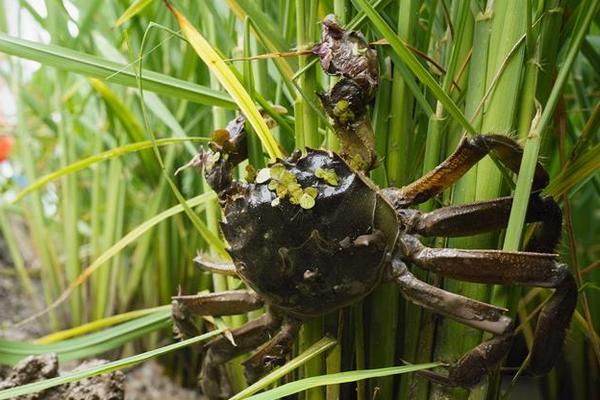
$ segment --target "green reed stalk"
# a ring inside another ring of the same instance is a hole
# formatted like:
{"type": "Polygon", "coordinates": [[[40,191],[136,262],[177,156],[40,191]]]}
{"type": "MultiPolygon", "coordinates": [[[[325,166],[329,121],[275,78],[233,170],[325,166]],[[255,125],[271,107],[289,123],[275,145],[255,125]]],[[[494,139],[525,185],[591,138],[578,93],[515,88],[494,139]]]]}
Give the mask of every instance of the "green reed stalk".
{"type": "MultiPolygon", "coordinates": [[[[511,211],[504,248],[510,250],[518,250],[529,198],[531,190],[531,184],[541,144],[541,137],[549,126],[554,116],[554,112],[562,95],[562,91],[591,22],[593,17],[598,9],[600,2],[592,0],[582,4],[580,11],[580,17],[572,36],[564,62],[560,69],[554,85],[539,120],[533,121],[525,146],[523,159],[520,170],[515,191],[515,199],[511,211]]],[[[594,326],[587,300],[587,296],[584,291],[580,296],[584,312],[590,330],[593,330],[594,326]]],[[[571,242],[573,242],[570,208],[568,198],[565,204],[567,215],[567,221],[571,242]]],[[[582,277],[576,265],[573,266],[577,282],[579,286],[583,285],[582,277]]],[[[599,350],[598,342],[592,339],[596,355],[599,350]]],[[[577,255],[573,253],[575,246],[571,246],[573,260],[577,261],[577,255]]]]}
{"type": "MultiPolygon", "coordinates": [[[[454,99],[459,99],[458,90],[455,86],[454,81],[461,81],[457,76],[458,71],[465,61],[471,46],[473,21],[469,4],[465,2],[453,3],[450,16],[452,20],[452,29],[448,28],[440,34],[444,36],[446,45],[443,54],[445,61],[444,66],[446,71],[442,83],[442,89],[450,96],[454,92],[454,99]]],[[[418,307],[408,305],[407,318],[413,323],[408,323],[405,329],[404,352],[404,358],[417,363],[429,361],[433,355],[435,322],[432,314],[418,307]]],[[[450,148],[455,143],[452,139],[462,133],[462,129],[456,124],[449,123],[443,104],[438,100],[435,114],[431,117],[428,124],[422,173],[424,174],[436,167],[443,157],[443,144],[447,143],[450,148]]],[[[417,376],[403,377],[398,395],[398,399],[406,398],[427,399],[429,395],[429,384],[427,380],[417,376]]],[[[415,269],[415,271],[421,279],[428,280],[433,284],[439,284],[439,278],[415,269]]],[[[435,200],[431,200],[421,206],[422,211],[431,211],[435,206],[435,200]]],[[[436,244],[441,244],[439,239],[436,244]]],[[[431,245],[434,240],[430,239],[431,245]]]]}
{"type": "MultiPolygon", "coordinates": [[[[540,30],[543,30],[552,22],[551,15],[544,19],[541,24],[536,27],[532,24],[533,11],[531,8],[531,2],[528,2],[527,19],[527,25],[525,46],[525,69],[520,101],[517,132],[517,136],[521,139],[527,138],[534,114],[534,109],[535,101],[545,102],[546,98],[536,98],[539,70],[543,59],[539,49],[544,46],[544,41],[548,39],[548,35],[539,37],[540,30]]],[[[496,286],[493,291],[491,299],[492,303],[509,309],[509,315],[516,318],[519,299],[522,290],[519,288],[508,288],[500,286],[496,286]]],[[[512,251],[518,250],[518,247],[512,248],[507,244],[511,242],[513,233],[507,230],[507,236],[505,237],[503,250],[512,251]]],[[[549,7],[556,7],[558,2],[554,1],[555,4],[546,4],[546,10],[539,10],[547,12],[549,7]]],[[[491,387],[490,391],[497,391],[500,389],[491,387]]],[[[538,12],[535,16],[537,20],[541,13],[538,12]]],[[[529,162],[524,159],[523,162],[529,162]]]]}
{"type": "MultiPolygon", "coordinates": [[[[36,192],[30,197],[27,210],[25,210],[26,223],[31,231],[31,238],[36,252],[42,260],[41,272],[44,301],[48,304],[61,292],[61,276],[56,259],[53,255],[52,244],[45,239],[50,235],[43,209],[41,195],[36,192]]],[[[34,181],[36,177],[33,155],[27,145],[32,140],[30,132],[25,125],[24,114],[24,104],[19,90],[21,77],[20,68],[17,63],[12,63],[14,91],[16,99],[17,119],[17,133],[19,157],[23,164],[25,175],[29,181],[34,181]]],[[[57,329],[61,326],[54,311],[50,311],[49,315],[52,329],[57,329]]]]}
{"type": "MultiPolygon", "coordinates": [[[[123,168],[120,160],[111,160],[108,166],[106,181],[103,186],[103,196],[102,232],[101,236],[104,250],[117,240],[117,226],[121,221],[118,217],[119,210],[123,209],[122,197],[123,199],[124,189],[120,177],[123,176],[123,168]]],[[[111,301],[109,294],[109,282],[113,268],[111,259],[98,273],[91,282],[91,290],[96,294],[93,309],[93,319],[99,319],[106,316],[107,311],[112,314],[112,310],[108,306],[111,301]]]]}
{"type": "MultiPolygon", "coordinates": [[[[384,154],[385,176],[377,176],[380,172],[374,172],[379,184],[387,184],[391,186],[399,186],[407,182],[409,178],[408,163],[414,129],[412,114],[414,99],[397,66],[395,66],[392,75],[389,105],[389,122],[385,123],[384,119],[388,114],[380,112],[375,116],[377,134],[381,135],[382,128],[387,127],[387,135],[377,138],[378,150],[385,150],[384,154]],[[382,137],[387,138],[387,144],[382,143],[382,137]]],[[[369,302],[369,322],[368,347],[368,368],[384,367],[394,365],[398,332],[398,323],[401,311],[399,291],[394,283],[384,283],[372,295],[369,302]]],[[[398,35],[401,39],[410,43],[414,42],[414,29],[417,23],[417,2],[413,0],[400,3],[397,9],[398,23],[398,35]]],[[[373,396],[376,386],[378,395],[382,398],[394,398],[394,380],[391,376],[369,380],[367,397],[373,396]]],[[[385,106],[380,100],[378,104],[385,106]]]]}
{"type": "MultiPolygon", "coordinates": [[[[475,48],[469,72],[476,75],[468,80],[475,83],[474,87],[469,86],[468,91],[475,91],[471,97],[467,92],[467,116],[473,118],[468,111],[475,109],[472,104],[478,104],[483,96],[479,97],[493,84],[494,77],[514,45],[525,32],[527,4],[518,0],[489,3],[484,13],[477,17],[480,23],[473,39],[475,48]],[[491,31],[487,31],[488,20],[491,31]],[[478,42],[483,47],[477,48],[478,42]]],[[[508,63],[483,109],[483,116],[481,120],[481,133],[509,134],[513,127],[521,77],[522,56],[514,56],[508,63]]],[[[487,156],[463,181],[463,187],[459,184],[454,193],[453,204],[489,199],[500,196],[502,184],[502,176],[494,163],[487,156]]],[[[436,358],[454,360],[481,342],[482,332],[445,320],[442,324],[442,334],[438,336],[436,358]]],[[[486,302],[490,297],[490,287],[478,284],[471,284],[449,280],[445,286],[449,290],[486,302]]],[[[449,241],[449,247],[478,248],[497,248],[497,234],[491,233],[468,238],[453,239],[449,241]]],[[[450,398],[466,399],[469,393],[465,390],[444,388],[436,385],[433,389],[433,399],[450,398]]],[[[474,399],[486,395],[480,386],[473,392],[474,399]]]]}
{"type": "MultiPolygon", "coordinates": [[[[414,100],[397,66],[395,66],[393,73],[391,100],[391,107],[393,111],[390,117],[386,164],[389,186],[399,186],[404,185],[411,175],[408,171],[408,151],[411,147],[413,132],[413,124],[412,111],[414,100]]],[[[417,23],[417,4],[415,0],[400,2],[398,9],[398,36],[406,42],[413,43],[415,27],[417,23]]]]}
{"type": "MultiPolygon", "coordinates": [[[[248,125],[249,134],[247,136],[248,144],[248,160],[251,165],[258,170],[259,169],[265,167],[265,160],[262,151],[262,145],[257,135],[253,133],[248,125]]],[[[255,81],[252,62],[244,62],[243,67],[244,81],[247,91],[252,94],[255,89],[255,81]]],[[[250,26],[249,19],[247,16],[244,22],[244,46],[243,57],[252,57],[250,26]]]]}
{"type": "Polygon", "coordinates": [[[14,234],[12,226],[7,216],[7,214],[4,208],[0,207],[0,231],[8,249],[11,258],[17,273],[21,287],[25,291],[27,296],[31,298],[36,310],[37,311],[41,309],[41,305],[34,289],[31,277],[25,263],[25,261],[20,253],[17,243],[17,239],[14,234]]]}
{"type": "MultiPolygon", "coordinates": [[[[394,365],[400,313],[404,313],[402,320],[405,335],[404,350],[408,349],[410,345],[410,338],[419,336],[413,328],[418,325],[420,319],[415,306],[404,302],[404,311],[400,307],[400,298],[398,290],[395,284],[391,283],[377,290],[373,297],[373,323],[382,325],[378,335],[370,335],[369,358],[369,368],[394,365]],[[382,345],[377,345],[380,340],[382,345]]],[[[408,169],[413,140],[414,130],[414,121],[412,113],[414,99],[406,82],[402,77],[400,66],[395,64],[393,69],[390,108],[389,132],[387,136],[386,162],[387,184],[391,186],[400,186],[406,183],[412,175],[408,169]]],[[[407,43],[414,44],[416,36],[414,32],[418,22],[417,1],[412,1],[399,2],[397,22],[398,36],[407,43]]],[[[369,393],[373,393],[375,384],[380,388],[380,394],[382,398],[393,398],[393,378],[372,379],[369,393]]],[[[410,378],[404,377],[400,379],[403,384],[410,378]]],[[[403,356],[412,361],[409,355],[404,352],[403,356]]]]}
{"type": "MultiPolygon", "coordinates": [[[[62,215],[64,222],[63,230],[64,250],[66,255],[65,266],[65,276],[69,282],[74,281],[81,271],[78,254],[79,248],[79,240],[77,224],[78,218],[78,191],[76,177],[73,175],[61,178],[62,184],[61,191],[62,197],[61,201],[62,215]]],[[[61,167],[68,165],[71,160],[75,159],[73,140],[68,138],[67,133],[68,128],[65,120],[66,116],[63,112],[59,111],[60,120],[57,125],[60,143],[64,150],[61,159],[61,167]]],[[[72,295],[70,299],[70,322],[74,325],[78,325],[83,322],[83,293],[81,289],[77,289],[72,295]]],[[[62,91],[59,83],[57,84],[56,91],[55,104],[56,110],[63,110],[63,102],[61,101],[62,91]]],[[[58,83],[64,80],[64,73],[57,73],[56,78],[58,83]]]]}
{"type": "MultiPolygon", "coordinates": [[[[372,117],[373,129],[375,133],[376,144],[376,148],[380,164],[376,169],[371,172],[371,177],[376,184],[380,187],[387,187],[387,176],[385,160],[387,149],[389,130],[389,116],[391,113],[391,92],[393,83],[391,78],[391,71],[384,69],[381,73],[380,82],[376,96],[372,117]]],[[[373,312],[381,313],[378,310],[377,304],[374,299],[376,293],[371,300],[352,307],[352,314],[354,318],[355,334],[355,357],[356,369],[364,369],[368,365],[372,367],[370,358],[367,363],[365,352],[373,352],[372,344],[375,340],[371,337],[376,336],[380,338],[379,333],[371,329],[370,319],[373,312]],[[365,346],[365,336],[369,339],[368,347],[365,346]],[[369,318],[369,324],[365,326],[365,318],[369,318]]],[[[357,400],[365,400],[371,398],[372,394],[371,390],[366,391],[367,387],[366,382],[362,381],[357,381],[357,400]]],[[[376,384],[375,382],[368,381],[369,386],[376,384]]],[[[380,60],[385,57],[380,51],[380,60]]],[[[385,308],[391,305],[385,304],[385,308]]]]}
{"type": "MultiPolygon", "coordinates": [[[[296,148],[302,149],[306,147],[319,148],[323,140],[318,131],[318,116],[298,92],[295,102],[296,136],[296,148]]],[[[315,42],[317,38],[317,12],[318,0],[307,1],[303,0],[296,0],[295,6],[296,14],[296,36],[298,50],[302,51],[315,42]]],[[[323,318],[315,318],[303,325],[300,333],[299,346],[299,351],[303,351],[322,338],[324,332],[323,327],[323,318]]],[[[300,90],[317,104],[315,93],[317,89],[317,65],[315,64],[304,72],[299,83],[300,90]]],[[[320,356],[315,358],[306,363],[303,369],[305,377],[316,376],[323,373],[323,360],[320,356]]],[[[322,387],[309,390],[306,394],[307,398],[318,400],[325,399],[325,393],[322,387]]],[[[299,69],[305,68],[308,64],[307,58],[301,57],[299,61],[299,69]]]]}
{"type": "Polygon", "coordinates": [[[515,192],[515,200],[512,208],[507,231],[507,237],[505,248],[517,249],[520,241],[520,233],[524,222],[530,190],[541,141],[541,136],[552,120],[557,105],[573,64],[600,2],[596,0],[589,0],[581,6],[580,10],[582,18],[573,35],[565,61],[560,70],[545,107],[536,125],[532,126],[525,146],[523,159],[527,162],[522,162],[515,192]]]}

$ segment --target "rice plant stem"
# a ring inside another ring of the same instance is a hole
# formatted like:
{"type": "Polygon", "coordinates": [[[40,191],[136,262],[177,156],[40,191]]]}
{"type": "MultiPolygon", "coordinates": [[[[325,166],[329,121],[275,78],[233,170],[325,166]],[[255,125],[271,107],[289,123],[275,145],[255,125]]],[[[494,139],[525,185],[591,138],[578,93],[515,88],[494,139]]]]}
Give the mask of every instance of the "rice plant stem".
{"type": "Polygon", "coordinates": [[[600,0],[588,0],[580,9],[584,14],[581,23],[574,33],[564,62],[560,70],[547,102],[537,124],[531,128],[524,150],[523,160],[519,172],[515,192],[515,197],[511,211],[504,246],[504,250],[517,250],[519,246],[532,182],[541,142],[541,137],[551,122],[557,104],[564,86],[587,31],[600,4],[600,0]]]}
{"type": "MultiPolygon", "coordinates": [[[[315,64],[309,66],[307,59],[299,58],[299,69],[306,69],[300,80],[298,88],[299,92],[295,101],[296,137],[296,148],[302,149],[306,147],[319,148],[322,141],[318,129],[318,116],[308,103],[314,102],[317,85],[317,70],[315,64]]],[[[298,50],[302,51],[309,45],[313,43],[316,37],[316,20],[317,0],[295,0],[296,18],[296,35],[298,50]]],[[[299,348],[301,352],[311,345],[323,337],[323,318],[314,318],[303,325],[300,333],[299,348]]],[[[321,375],[323,371],[323,358],[315,357],[305,364],[303,370],[305,377],[321,375]]],[[[307,398],[318,400],[326,399],[323,388],[315,388],[307,392],[307,398]]]]}
{"type": "Polygon", "coordinates": [[[30,273],[25,265],[25,261],[20,252],[15,235],[15,232],[6,212],[5,208],[0,206],[0,230],[17,273],[21,287],[32,302],[37,310],[41,309],[40,299],[34,289],[30,274],[30,273]]]}
{"type": "MultiPolygon", "coordinates": [[[[27,213],[27,223],[32,233],[33,243],[42,262],[41,270],[43,293],[46,304],[50,304],[53,297],[59,293],[63,278],[53,257],[50,247],[52,244],[45,240],[49,235],[45,216],[43,210],[41,196],[37,193],[31,197],[30,209],[27,213]]],[[[27,144],[31,141],[30,133],[25,124],[23,105],[23,99],[20,88],[22,83],[21,70],[20,62],[13,62],[11,66],[13,81],[13,89],[16,94],[17,126],[16,132],[19,143],[19,155],[23,163],[26,178],[31,181],[35,180],[35,168],[33,160],[33,155],[30,151],[27,144]]],[[[52,329],[56,329],[60,326],[55,313],[51,312],[49,315],[52,329]]]]}
{"type": "MultiPolygon", "coordinates": [[[[474,47],[474,54],[470,68],[470,76],[467,98],[466,112],[472,119],[477,110],[474,105],[479,103],[487,88],[495,84],[494,88],[485,104],[481,122],[481,132],[507,133],[511,130],[516,109],[521,70],[521,57],[513,55],[507,63],[507,57],[525,32],[526,8],[522,0],[509,0],[507,1],[488,3],[487,8],[477,19],[476,34],[473,39],[474,47]],[[497,78],[498,70],[502,70],[502,74],[497,78]]],[[[454,189],[453,204],[489,199],[499,196],[501,185],[501,175],[494,163],[489,159],[483,159],[454,189]]],[[[455,360],[481,342],[482,332],[449,321],[444,321],[437,345],[436,359],[455,360]]],[[[491,290],[490,286],[447,280],[445,287],[451,291],[480,300],[489,301],[491,290]]],[[[495,234],[486,234],[468,238],[451,239],[448,246],[462,248],[496,248],[497,244],[495,234]]],[[[468,392],[458,389],[451,389],[434,386],[432,395],[433,399],[449,398],[465,400],[468,396],[468,392]]],[[[480,389],[471,394],[472,398],[480,399],[484,395],[480,389]]]]}
{"type": "Polygon", "coordinates": [[[395,52],[399,55],[409,68],[419,79],[423,84],[429,88],[439,101],[443,103],[447,110],[447,112],[461,124],[467,132],[475,133],[475,130],[449,96],[443,90],[435,80],[423,66],[417,61],[415,57],[385,21],[366,0],[353,0],[372,22],[375,27],[389,42],[395,52]]]}
{"type": "MultiPolygon", "coordinates": [[[[573,269],[576,281],[579,288],[584,287],[584,282],[577,255],[577,251],[575,235],[573,227],[573,219],[570,200],[568,194],[563,194],[563,208],[564,222],[566,229],[571,258],[571,268],[573,269]]],[[[587,294],[585,290],[580,290],[580,300],[588,329],[591,333],[595,331],[594,321],[591,314],[590,307],[587,294]]],[[[567,161],[565,153],[565,148],[566,124],[561,124],[562,131],[559,136],[559,148],[561,165],[565,165],[567,161]]],[[[595,335],[591,335],[591,343],[597,363],[597,367],[600,367],[600,342],[595,335]]]]}

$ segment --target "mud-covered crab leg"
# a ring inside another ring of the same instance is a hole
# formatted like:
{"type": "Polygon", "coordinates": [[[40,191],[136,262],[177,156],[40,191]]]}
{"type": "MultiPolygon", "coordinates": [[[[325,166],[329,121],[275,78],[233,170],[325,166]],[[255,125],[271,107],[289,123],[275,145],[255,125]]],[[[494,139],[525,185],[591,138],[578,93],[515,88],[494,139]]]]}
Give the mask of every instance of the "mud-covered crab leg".
{"type": "MultiPolygon", "coordinates": [[[[527,371],[535,375],[547,373],[555,364],[577,301],[577,286],[566,265],[557,263],[553,254],[480,250],[437,249],[424,246],[415,238],[405,234],[400,240],[401,251],[408,260],[419,267],[439,274],[445,277],[480,283],[544,287],[556,289],[550,300],[546,303],[539,317],[534,336],[534,342],[527,371]]],[[[493,347],[509,349],[505,339],[493,338],[500,341],[495,345],[490,342],[485,342],[464,356],[450,371],[450,383],[466,386],[473,384],[482,377],[486,370],[500,361],[505,354],[493,347]],[[480,375],[474,375],[473,370],[483,371],[480,375]]]]}
{"type": "Polygon", "coordinates": [[[202,364],[200,376],[200,385],[204,394],[211,399],[226,399],[230,397],[232,393],[224,368],[226,363],[232,359],[250,351],[260,346],[264,343],[268,341],[281,325],[281,318],[269,312],[268,312],[257,318],[247,323],[238,328],[233,329],[231,333],[235,341],[235,345],[227,338],[223,336],[217,338],[213,340],[206,345],[206,352],[202,364]]]}
{"type": "MultiPolygon", "coordinates": [[[[424,213],[413,209],[398,210],[401,221],[405,226],[406,232],[410,234],[416,233],[426,236],[443,236],[448,237],[472,235],[505,228],[507,224],[513,200],[512,196],[487,201],[444,207],[428,213],[424,213]]],[[[526,223],[541,222],[537,228],[527,247],[528,251],[551,253],[557,244],[561,233],[562,217],[560,209],[555,201],[549,197],[542,197],[535,192],[530,199],[526,216],[526,223]]]]}
{"type": "Polygon", "coordinates": [[[180,295],[172,297],[173,302],[185,307],[188,311],[196,315],[209,315],[216,316],[240,314],[255,310],[263,306],[263,302],[259,296],[254,292],[250,290],[234,290],[232,291],[225,291],[213,293],[190,295],[180,295]]]}
{"type": "Polygon", "coordinates": [[[230,262],[220,261],[214,261],[207,258],[201,255],[196,256],[193,261],[202,269],[208,272],[215,273],[222,275],[238,277],[238,275],[234,263],[230,262]]]}
{"type": "Polygon", "coordinates": [[[253,383],[273,367],[283,365],[287,356],[291,351],[292,347],[302,324],[300,320],[286,318],[281,327],[280,331],[272,338],[262,346],[255,352],[243,363],[245,368],[246,378],[249,383],[253,383]]]}
{"type": "Polygon", "coordinates": [[[476,383],[507,354],[510,348],[514,331],[514,326],[510,318],[503,315],[503,309],[446,291],[421,281],[411,274],[401,260],[395,257],[392,261],[390,275],[399,286],[404,297],[416,304],[437,313],[444,315],[468,326],[486,331],[495,335],[492,339],[485,341],[470,351],[449,367],[449,373],[445,375],[430,371],[422,371],[420,374],[438,383],[453,386],[470,386],[476,383]]]}
{"type": "Polygon", "coordinates": [[[416,304],[432,311],[449,317],[466,325],[498,335],[504,334],[511,328],[511,318],[504,316],[505,309],[481,302],[453,293],[444,290],[421,281],[415,277],[401,260],[397,258],[392,259],[389,279],[398,284],[404,297],[416,304]]]}
{"type": "MultiPolygon", "coordinates": [[[[206,354],[203,360],[200,378],[200,383],[204,393],[211,398],[226,398],[231,394],[226,375],[222,370],[225,363],[238,356],[261,346],[245,363],[246,374],[249,382],[254,381],[270,368],[281,364],[290,350],[301,324],[299,320],[287,318],[282,322],[281,318],[271,313],[266,313],[260,317],[242,326],[231,331],[231,336],[234,340],[235,346],[225,337],[219,337],[206,345],[206,354]]],[[[180,337],[189,337],[200,334],[192,319],[192,315],[204,315],[217,316],[241,314],[258,309],[264,305],[263,300],[252,290],[236,290],[214,293],[172,296],[173,311],[172,315],[176,335],[180,337]]]]}
{"type": "MultiPolygon", "coordinates": [[[[494,154],[499,161],[512,171],[518,173],[523,152],[522,148],[510,138],[502,135],[477,135],[471,138],[464,137],[459,144],[455,152],[430,172],[412,183],[401,188],[391,188],[382,190],[382,194],[389,199],[396,208],[405,208],[414,204],[422,203],[433,197],[452,185],[472,167],[490,152],[494,154]]],[[[538,163],[532,187],[534,191],[546,186],[549,178],[542,165],[538,163]]]]}
{"type": "Polygon", "coordinates": [[[182,338],[192,337],[200,333],[192,320],[193,315],[207,315],[216,316],[241,314],[255,310],[263,306],[263,302],[255,292],[248,290],[238,290],[213,293],[172,296],[172,317],[176,336],[182,338]]]}
{"type": "Polygon", "coordinates": [[[424,376],[440,384],[452,386],[460,386],[468,388],[476,384],[497,365],[503,359],[507,356],[511,346],[514,334],[514,326],[510,325],[506,332],[481,343],[463,356],[457,361],[448,367],[449,371],[448,375],[443,375],[439,373],[431,371],[419,371],[417,374],[424,376]]]}

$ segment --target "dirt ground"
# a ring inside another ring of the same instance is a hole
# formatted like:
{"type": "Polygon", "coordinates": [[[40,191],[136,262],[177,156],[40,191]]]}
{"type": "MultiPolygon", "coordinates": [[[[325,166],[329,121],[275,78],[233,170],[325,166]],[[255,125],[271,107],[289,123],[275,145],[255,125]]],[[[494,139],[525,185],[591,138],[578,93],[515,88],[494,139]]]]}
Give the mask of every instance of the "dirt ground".
{"type": "MultiPolygon", "coordinates": [[[[125,375],[119,371],[115,371],[110,373],[51,388],[42,392],[16,397],[20,400],[57,400],[61,399],[72,400],[122,400],[124,396],[124,385],[125,375]]],[[[0,390],[11,388],[40,380],[52,378],[59,376],[59,363],[55,354],[47,354],[39,356],[30,356],[22,360],[12,368],[4,371],[5,375],[0,382],[0,390]]],[[[84,370],[106,362],[102,360],[89,360],[79,365],[74,371],[84,370]]]]}
{"type": "MultiPolygon", "coordinates": [[[[119,371],[48,390],[40,394],[19,397],[23,400],[56,400],[60,399],[77,400],[89,399],[116,400],[124,399],[129,400],[162,400],[166,399],[189,400],[199,400],[204,398],[194,390],[185,389],[175,383],[166,375],[162,366],[153,360],[128,370],[124,373],[119,371]]],[[[18,341],[26,341],[48,334],[44,319],[16,328],[12,324],[33,314],[35,310],[31,300],[23,291],[17,278],[4,242],[0,237],[0,338],[18,341]]],[[[56,376],[67,371],[89,368],[103,361],[96,359],[60,366],[54,355],[44,355],[37,357],[29,357],[13,368],[0,366],[0,390],[39,380],[56,376]]],[[[39,282],[34,281],[36,292],[41,293],[39,282]]]]}
{"type": "MultiPolygon", "coordinates": [[[[200,395],[191,390],[184,389],[175,384],[165,375],[161,366],[152,361],[125,373],[117,371],[63,385],[34,394],[18,397],[19,400],[57,400],[61,399],[72,400],[139,400],[143,399],[154,400],[172,399],[185,400],[191,400],[202,399],[200,395]]],[[[10,388],[37,381],[56,377],[61,374],[57,357],[52,353],[39,356],[31,356],[24,359],[12,368],[0,368],[0,390],[10,388]]],[[[104,363],[107,361],[94,359],[85,361],[70,372],[84,370],[104,363]]]]}

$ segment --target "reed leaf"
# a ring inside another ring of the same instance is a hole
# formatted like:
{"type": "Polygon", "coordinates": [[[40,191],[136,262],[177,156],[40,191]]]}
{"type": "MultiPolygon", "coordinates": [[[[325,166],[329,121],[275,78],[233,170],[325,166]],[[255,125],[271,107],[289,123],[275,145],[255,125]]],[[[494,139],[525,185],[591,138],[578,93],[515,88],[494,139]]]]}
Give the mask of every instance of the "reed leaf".
{"type": "Polygon", "coordinates": [[[266,151],[272,160],[283,157],[278,145],[273,138],[268,128],[250,96],[236,77],[216,51],[212,48],[208,42],[191,24],[185,16],[171,6],[169,7],[187,39],[198,55],[215,75],[216,75],[220,82],[232,97],[249,122],[260,139],[266,151]]]}
{"type": "MultiPolygon", "coordinates": [[[[131,70],[130,66],[117,63],[60,46],[43,44],[9,36],[4,33],[0,32],[0,52],[37,62],[71,72],[130,87],[138,87],[135,75],[131,70]]],[[[220,92],[214,91],[196,84],[177,79],[164,74],[151,71],[143,71],[145,89],[158,93],[204,104],[229,108],[236,108],[235,104],[229,96],[220,92]]]]}

